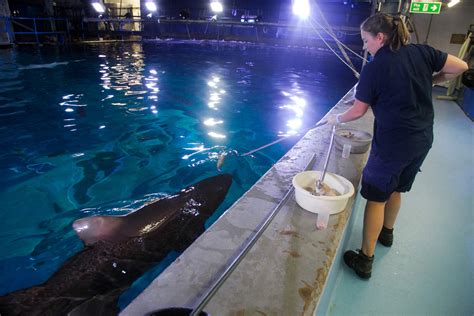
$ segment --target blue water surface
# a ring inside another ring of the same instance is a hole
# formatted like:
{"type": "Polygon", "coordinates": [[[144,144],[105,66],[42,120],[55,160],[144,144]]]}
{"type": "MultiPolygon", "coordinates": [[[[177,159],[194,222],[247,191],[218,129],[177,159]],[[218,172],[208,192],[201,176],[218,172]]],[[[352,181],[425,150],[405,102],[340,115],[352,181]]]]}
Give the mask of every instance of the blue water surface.
{"type": "MultiPolygon", "coordinates": [[[[49,278],[65,260],[84,247],[71,228],[71,223],[81,217],[102,214],[124,214],[155,198],[170,194],[204,178],[218,174],[216,163],[220,153],[228,153],[222,172],[232,173],[234,181],[226,200],[207,223],[208,227],[248,189],[314,124],[352,87],[356,80],[348,69],[334,56],[318,49],[298,49],[236,43],[152,42],[65,47],[21,48],[0,51],[0,295],[43,282],[49,278]],[[287,140],[245,158],[239,155],[283,136],[295,134],[287,140]]],[[[119,305],[124,306],[179,254],[172,253],[122,298],[119,305]]]]}

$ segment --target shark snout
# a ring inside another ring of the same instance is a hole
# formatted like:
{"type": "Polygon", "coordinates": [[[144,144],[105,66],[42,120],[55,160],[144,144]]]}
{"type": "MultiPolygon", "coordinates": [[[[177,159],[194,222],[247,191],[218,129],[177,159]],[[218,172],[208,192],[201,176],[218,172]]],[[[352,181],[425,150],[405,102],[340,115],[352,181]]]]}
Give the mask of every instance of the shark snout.
{"type": "Polygon", "coordinates": [[[89,225],[87,220],[83,219],[79,219],[79,220],[74,221],[72,225],[74,230],[79,234],[83,232],[89,228],[89,225]]]}

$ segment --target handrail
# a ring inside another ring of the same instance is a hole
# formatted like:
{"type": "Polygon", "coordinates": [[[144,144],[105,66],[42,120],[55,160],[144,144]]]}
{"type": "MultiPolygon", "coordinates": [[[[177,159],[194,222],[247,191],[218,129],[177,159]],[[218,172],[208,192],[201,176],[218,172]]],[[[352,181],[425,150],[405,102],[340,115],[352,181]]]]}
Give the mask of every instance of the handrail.
{"type": "MultiPolygon", "coordinates": [[[[293,28],[312,29],[311,26],[294,24],[295,23],[290,23],[282,21],[283,22],[265,22],[247,23],[243,23],[239,20],[229,20],[219,19],[215,21],[206,20],[202,19],[201,20],[195,19],[179,20],[181,19],[168,19],[162,18],[159,23],[170,23],[183,24],[190,23],[205,24],[210,22],[214,25],[234,25],[247,26],[245,27],[252,26],[271,26],[278,27],[293,28]]],[[[355,32],[361,30],[357,27],[343,26],[341,27],[333,27],[333,30],[348,31],[355,32]]],[[[319,28],[322,30],[324,28],[319,28]]]]}
{"type": "MultiPolygon", "coordinates": [[[[10,22],[12,25],[6,28],[5,32],[9,34],[12,39],[17,35],[35,35],[36,44],[40,42],[39,35],[50,34],[54,34],[58,35],[63,34],[67,34],[69,39],[69,22],[67,18],[43,17],[26,17],[4,16],[0,16],[0,20],[4,20],[6,22],[10,22]],[[56,24],[51,24],[51,30],[42,31],[38,30],[37,21],[43,21],[56,22],[58,21],[65,22],[65,30],[61,30],[59,31],[55,30],[56,24]],[[16,31],[13,29],[13,25],[17,25],[24,29],[29,31],[16,31]],[[24,24],[17,21],[30,21],[33,23],[33,27],[24,24]]],[[[7,25],[10,23],[4,23],[7,25]]]]}
{"type": "Polygon", "coordinates": [[[136,19],[134,18],[123,18],[117,17],[101,18],[89,17],[85,17],[81,20],[84,22],[121,22],[128,23],[141,22],[145,22],[145,20],[141,18],[136,19]]]}
{"type": "MultiPolygon", "coordinates": [[[[276,27],[297,28],[295,27],[311,29],[311,26],[299,25],[286,22],[265,22],[247,23],[243,23],[239,20],[222,19],[222,18],[215,21],[211,21],[208,19],[187,19],[185,20],[179,19],[159,18],[160,23],[187,24],[207,24],[211,22],[214,25],[232,25],[243,26],[247,27],[252,26],[256,27],[259,26],[272,26],[276,27]]],[[[126,19],[122,17],[110,17],[104,18],[88,17],[84,17],[82,22],[131,22],[129,23],[138,22],[147,22],[148,20],[141,17],[138,19],[126,19]]],[[[333,29],[343,31],[359,31],[358,27],[343,26],[341,27],[333,27],[333,29]]]]}
{"type": "Polygon", "coordinates": [[[14,20],[12,20],[12,23],[31,31],[34,32],[34,29],[28,26],[21,23],[17,22],[14,20]]]}
{"type": "Polygon", "coordinates": [[[63,18],[47,17],[37,17],[31,18],[33,17],[17,17],[13,16],[9,17],[3,16],[1,18],[7,18],[15,20],[33,20],[31,19],[40,20],[62,20],[66,21],[68,20],[67,18],[63,18]]]}

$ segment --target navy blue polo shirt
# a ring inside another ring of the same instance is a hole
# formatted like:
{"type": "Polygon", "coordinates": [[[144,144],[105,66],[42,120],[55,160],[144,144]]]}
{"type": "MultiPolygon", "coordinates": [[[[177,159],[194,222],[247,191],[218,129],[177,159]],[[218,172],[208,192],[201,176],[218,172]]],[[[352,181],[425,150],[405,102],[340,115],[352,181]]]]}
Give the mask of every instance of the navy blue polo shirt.
{"type": "Polygon", "coordinates": [[[385,158],[400,160],[411,159],[427,152],[431,147],[433,140],[433,128],[434,114],[432,100],[432,74],[442,69],[447,59],[447,54],[426,45],[411,44],[403,47],[396,51],[391,51],[387,44],[377,51],[372,62],[368,63],[362,70],[356,93],[356,99],[371,105],[375,117],[372,153],[385,158]]]}

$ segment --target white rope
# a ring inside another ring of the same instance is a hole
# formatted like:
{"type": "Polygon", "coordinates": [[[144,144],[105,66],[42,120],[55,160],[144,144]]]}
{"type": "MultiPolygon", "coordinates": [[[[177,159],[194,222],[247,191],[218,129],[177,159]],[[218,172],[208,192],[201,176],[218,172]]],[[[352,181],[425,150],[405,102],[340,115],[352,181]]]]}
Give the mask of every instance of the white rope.
{"type": "Polygon", "coordinates": [[[355,55],[363,60],[363,61],[368,62],[368,60],[351,49],[342,42],[339,40],[334,36],[318,22],[313,18],[311,18],[312,22],[316,23],[318,26],[320,28],[326,32],[331,38],[340,44],[345,48],[351,52],[355,55]]]}
{"type": "MultiPolygon", "coordinates": [[[[273,145],[278,143],[292,136],[294,136],[297,134],[292,134],[294,135],[290,135],[284,136],[272,142],[255,149],[240,155],[242,157],[250,155],[256,152],[273,145]]],[[[310,129],[315,129],[319,127],[323,126],[327,124],[327,120],[324,120],[325,117],[322,117],[324,118],[317,123],[310,129]]],[[[310,130],[306,131],[307,132],[310,130]]]]}
{"type": "Polygon", "coordinates": [[[357,78],[361,77],[360,76],[360,73],[343,59],[337,53],[326,41],[322,36],[320,33],[311,22],[309,23],[313,29],[320,38],[326,45],[336,56],[338,58],[348,67],[353,71],[357,78]]]}
{"type": "Polygon", "coordinates": [[[253,154],[253,153],[261,150],[262,149],[266,148],[270,146],[278,143],[286,139],[291,136],[295,136],[293,135],[287,135],[289,136],[284,136],[272,142],[258,148],[245,153],[240,156],[247,156],[253,154]]]}

